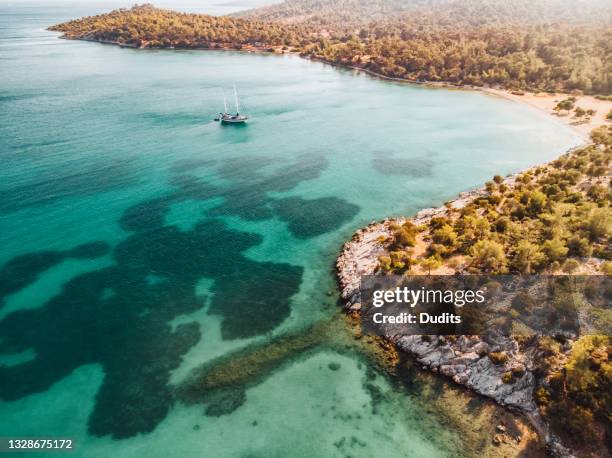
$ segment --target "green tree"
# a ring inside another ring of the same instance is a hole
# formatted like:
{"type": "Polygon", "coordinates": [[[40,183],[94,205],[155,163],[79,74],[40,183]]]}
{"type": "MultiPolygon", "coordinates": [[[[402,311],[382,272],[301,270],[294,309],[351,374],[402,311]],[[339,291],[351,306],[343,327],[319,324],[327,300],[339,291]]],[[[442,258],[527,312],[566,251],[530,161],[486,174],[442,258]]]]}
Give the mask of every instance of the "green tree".
{"type": "Polygon", "coordinates": [[[577,270],[580,265],[578,261],[574,259],[567,259],[563,264],[562,268],[563,272],[570,274],[577,270]]]}
{"type": "Polygon", "coordinates": [[[546,195],[540,191],[534,191],[527,194],[528,200],[527,208],[529,212],[532,216],[536,216],[541,213],[544,209],[547,201],[546,195]]]}
{"type": "Polygon", "coordinates": [[[432,239],[434,243],[441,244],[449,248],[454,248],[458,237],[457,234],[451,226],[445,223],[443,226],[436,230],[432,234],[432,239]]]}
{"type": "Polygon", "coordinates": [[[521,240],[517,246],[512,257],[511,266],[512,268],[521,273],[530,274],[537,270],[538,268],[546,258],[538,246],[535,245],[526,240],[521,240]]]}
{"type": "Polygon", "coordinates": [[[589,215],[585,225],[585,228],[589,234],[591,240],[596,240],[608,236],[612,230],[611,226],[610,207],[605,207],[603,208],[597,208],[592,210],[589,215]]]}
{"type": "Polygon", "coordinates": [[[394,237],[394,246],[399,248],[410,247],[414,246],[416,242],[416,236],[418,233],[418,229],[412,222],[408,221],[399,227],[395,226],[393,231],[394,237]]]}
{"type": "Polygon", "coordinates": [[[543,250],[546,256],[547,260],[551,263],[555,262],[559,262],[564,259],[567,254],[569,250],[563,241],[558,238],[553,239],[545,241],[543,245],[543,250]]]}
{"type": "Polygon", "coordinates": [[[472,266],[476,267],[485,272],[495,272],[500,273],[506,271],[507,260],[502,245],[497,242],[489,240],[480,240],[470,248],[471,262],[472,266]]]}
{"type": "Polygon", "coordinates": [[[440,267],[442,263],[440,259],[434,256],[430,256],[422,260],[421,261],[420,263],[423,268],[427,270],[429,276],[430,274],[431,276],[431,271],[436,269],[440,267]]]}
{"type": "Polygon", "coordinates": [[[576,101],[569,98],[556,103],[558,104],[554,107],[554,111],[560,112],[561,111],[565,111],[569,113],[574,107],[574,101],[576,101]]]}
{"type": "Polygon", "coordinates": [[[576,107],[574,110],[574,116],[579,119],[584,117],[587,113],[585,110],[580,107],[576,107]]]}
{"type": "Polygon", "coordinates": [[[588,240],[578,235],[574,235],[567,241],[567,245],[569,250],[568,253],[570,256],[585,257],[592,255],[592,247],[588,240]]]}

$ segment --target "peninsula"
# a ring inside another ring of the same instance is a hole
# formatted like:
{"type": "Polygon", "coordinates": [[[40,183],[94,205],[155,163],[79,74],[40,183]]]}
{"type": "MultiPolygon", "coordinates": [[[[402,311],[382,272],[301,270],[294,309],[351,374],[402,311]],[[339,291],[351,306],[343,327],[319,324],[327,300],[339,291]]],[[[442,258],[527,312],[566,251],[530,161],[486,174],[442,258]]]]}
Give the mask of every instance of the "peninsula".
{"type": "MultiPolygon", "coordinates": [[[[397,218],[374,223],[359,231],[344,246],[336,264],[342,295],[347,313],[359,316],[361,309],[359,286],[362,275],[384,274],[441,275],[490,273],[499,274],[553,274],[612,275],[610,240],[612,233],[612,210],[610,206],[610,164],[612,157],[612,126],[602,126],[592,132],[590,145],[575,149],[551,162],[508,177],[496,176],[482,188],[463,194],[441,207],[422,210],[411,218],[397,218]]],[[[612,341],[609,335],[590,335],[588,321],[609,329],[611,323],[609,306],[593,312],[585,321],[584,335],[555,339],[547,337],[523,339],[488,332],[485,336],[440,337],[416,336],[386,336],[399,350],[412,354],[421,365],[525,414],[540,428],[553,452],[563,456],[572,453],[561,442],[582,454],[603,449],[610,438],[609,408],[612,383],[610,357],[612,341]]],[[[525,297],[524,308],[536,305],[525,297]]]]}
{"type": "Polygon", "coordinates": [[[559,92],[579,91],[589,94],[611,94],[612,88],[608,75],[611,50],[605,45],[612,40],[612,14],[606,1],[593,0],[588,7],[576,9],[566,0],[549,0],[544,8],[525,0],[509,3],[502,0],[480,0],[476,2],[444,0],[434,6],[415,0],[347,0],[339,8],[334,1],[289,0],[277,5],[249,11],[228,18],[175,12],[156,8],[147,4],[51,26],[50,30],[62,32],[64,38],[90,40],[141,48],[269,50],[278,52],[289,51],[330,63],[358,68],[387,77],[419,82],[443,82],[456,85],[493,86],[516,90],[559,92]]]}

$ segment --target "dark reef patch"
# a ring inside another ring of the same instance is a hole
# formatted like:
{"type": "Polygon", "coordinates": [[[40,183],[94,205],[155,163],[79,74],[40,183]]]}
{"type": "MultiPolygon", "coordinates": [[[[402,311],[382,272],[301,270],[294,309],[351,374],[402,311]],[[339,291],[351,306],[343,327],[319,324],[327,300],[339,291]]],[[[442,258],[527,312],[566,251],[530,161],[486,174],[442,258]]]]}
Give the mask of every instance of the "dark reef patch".
{"type": "Polygon", "coordinates": [[[299,291],[304,268],[287,264],[253,262],[246,259],[241,262],[240,270],[218,281],[213,288],[215,295],[212,300],[210,308],[210,313],[221,314],[224,318],[221,331],[224,339],[244,338],[262,334],[272,330],[290,315],[290,297],[299,291]]]}
{"type": "Polygon", "coordinates": [[[6,296],[22,289],[34,282],[40,274],[68,258],[89,259],[100,257],[108,253],[110,248],[105,242],[90,242],[65,251],[51,250],[42,251],[21,255],[12,259],[0,269],[0,308],[3,304],[3,300],[6,296]]]}
{"type": "Polygon", "coordinates": [[[266,156],[246,156],[248,157],[233,158],[229,158],[223,161],[219,166],[217,170],[220,176],[227,179],[235,181],[248,181],[255,177],[253,175],[259,173],[262,169],[276,163],[273,158],[266,156]]]}
{"type": "Polygon", "coordinates": [[[214,186],[211,185],[192,175],[183,174],[181,175],[176,175],[170,178],[170,184],[178,188],[173,197],[178,200],[185,200],[189,199],[200,200],[206,200],[220,195],[220,190],[214,186]]]}
{"type": "Polygon", "coordinates": [[[262,179],[259,185],[265,191],[285,192],[292,189],[302,182],[318,178],[322,172],[328,167],[328,160],[322,154],[304,154],[296,158],[293,163],[285,165],[279,168],[272,174],[262,179]]]}
{"type": "Polygon", "coordinates": [[[205,413],[207,416],[218,417],[232,413],[246,401],[246,395],[244,389],[234,388],[220,389],[207,398],[207,405],[205,409],[205,413]]]}
{"type": "Polygon", "coordinates": [[[428,177],[432,175],[432,170],[435,162],[425,157],[415,158],[399,158],[393,157],[392,153],[381,152],[372,160],[372,167],[384,175],[391,176],[398,175],[419,178],[428,177]]]}
{"type": "Polygon", "coordinates": [[[65,252],[67,257],[79,259],[94,259],[103,256],[109,252],[110,248],[107,243],[98,241],[99,242],[90,242],[82,244],[71,249],[65,252]]]}
{"type": "Polygon", "coordinates": [[[126,209],[120,219],[120,226],[127,231],[141,231],[155,229],[164,226],[164,218],[169,211],[172,204],[189,199],[200,200],[206,200],[219,195],[219,190],[191,175],[177,175],[170,178],[170,184],[178,188],[174,193],[154,198],[141,202],[126,209]]]}
{"type": "MultiPolygon", "coordinates": [[[[290,297],[298,291],[302,276],[302,268],[286,264],[258,263],[243,256],[243,251],[262,242],[260,235],[233,231],[216,219],[202,219],[190,232],[163,225],[163,217],[173,203],[190,198],[203,198],[211,194],[211,188],[190,177],[181,176],[173,184],[178,187],[176,192],[141,203],[127,209],[121,219],[122,228],[135,232],[113,250],[114,266],[79,275],[63,285],[62,293],[50,299],[42,308],[13,312],[0,322],[0,352],[8,354],[33,349],[37,358],[22,364],[0,368],[0,399],[15,400],[45,390],[80,366],[92,363],[102,364],[105,376],[89,421],[89,432],[99,436],[110,434],[117,439],[151,431],[164,419],[174,400],[168,382],[171,372],[180,365],[182,356],[201,338],[197,323],[184,324],[172,329],[171,319],[201,309],[204,298],[194,296],[196,284],[202,278],[211,278],[214,283],[210,312],[222,316],[222,333],[224,338],[248,337],[271,331],[290,314],[290,297]],[[151,275],[160,280],[151,283],[151,275]]],[[[100,243],[89,243],[65,252],[43,252],[26,255],[10,261],[1,272],[8,281],[1,283],[7,291],[14,292],[29,284],[41,272],[59,262],[64,256],[93,257],[106,251],[100,243]]],[[[219,403],[210,412],[224,410],[219,403]]]]}
{"type": "Polygon", "coordinates": [[[173,196],[163,196],[165,197],[154,198],[137,204],[128,208],[123,214],[119,222],[122,228],[129,231],[142,231],[144,230],[158,228],[164,225],[164,217],[170,209],[170,205],[176,200],[173,196]]]}
{"type": "Polygon", "coordinates": [[[167,383],[171,370],[179,366],[180,356],[199,340],[200,334],[196,324],[179,325],[173,332],[168,322],[170,318],[198,309],[203,304],[187,286],[164,283],[148,286],[139,271],[120,267],[112,267],[78,276],[65,284],[62,292],[39,309],[14,312],[0,322],[1,350],[5,352],[19,352],[32,347],[37,355],[35,359],[20,365],[0,368],[0,397],[7,400],[16,400],[28,395],[46,390],[54,383],[70,374],[78,366],[96,362],[102,364],[105,374],[104,383],[97,396],[95,408],[89,420],[89,429],[92,434],[101,435],[111,434],[119,438],[150,431],[164,418],[170,406],[170,393],[167,383]],[[110,297],[103,293],[109,287],[116,293],[110,297]]]}
{"type": "Polygon", "coordinates": [[[281,220],[285,221],[293,235],[302,239],[312,238],[337,229],[352,219],[360,210],[359,206],[353,204],[339,198],[331,197],[309,200],[298,197],[288,197],[290,198],[279,199],[273,203],[274,210],[281,220]]]}
{"type": "Polygon", "coordinates": [[[0,214],[15,212],[29,207],[47,204],[65,198],[69,197],[90,195],[132,185],[137,182],[136,172],[131,161],[126,159],[122,161],[104,162],[94,162],[90,164],[81,164],[68,167],[64,167],[64,173],[60,175],[54,174],[41,174],[37,182],[14,186],[7,189],[0,190],[0,214]]]}
{"type": "Polygon", "coordinates": [[[195,170],[200,169],[206,167],[213,167],[217,161],[213,159],[189,158],[176,161],[168,170],[172,173],[179,173],[179,174],[191,172],[195,170]]]}
{"type": "Polygon", "coordinates": [[[245,220],[254,221],[263,220],[272,218],[273,214],[268,205],[270,199],[265,193],[254,186],[246,185],[239,187],[233,187],[225,191],[222,195],[225,199],[224,203],[220,206],[210,210],[208,215],[215,216],[237,216],[245,220]]]}
{"type": "Polygon", "coordinates": [[[299,156],[296,160],[275,169],[269,173],[263,173],[262,169],[270,167],[275,161],[266,157],[251,157],[227,160],[218,170],[222,177],[233,180],[233,184],[230,188],[223,191],[221,195],[225,198],[225,203],[209,212],[213,216],[238,216],[246,220],[255,221],[273,218],[274,214],[270,206],[274,199],[268,196],[268,192],[283,192],[291,190],[303,181],[316,179],[327,166],[328,162],[325,156],[306,154],[299,156]]]}
{"type": "MultiPolygon", "coordinates": [[[[288,191],[303,181],[317,178],[328,163],[323,156],[310,154],[278,163],[265,156],[217,162],[216,173],[230,182],[227,186],[214,186],[201,179],[185,173],[191,168],[213,166],[208,161],[183,163],[171,170],[170,184],[173,188],[167,194],[150,198],[126,208],[118,223],[131,234],[111,250],[115,265],[76,276],[64,284],[60,293],[48,299],[42,307],[13,312],[0,321],[0,354],[14,354],[30,349],[37,355],[34,359],[12,366],[0,366],[0,398],[11,401],[44,391],[82,365],[98,363],[106,374],[87,427],[92,435],[124,438],[152,431],[166,416],[176,398],[175,389],[168,384],[172,371],[180,366],[183,356],[201,337],[198,323],[194,322],[173,326],[172,319],[201,309],[206,300],[211,304],[207,312],[221,317],[221,332],[224,339],[246,338],[268,333],[289,317],[291,297],[298,292],[304,268],[283,263],[258,262],[246,257],[243,252],[263,242],[260,235],[232,230],[211,214],[239,216],[246,219],[274,218],[274,208],[290,214],[289,204],[296,204],[302,212],[297,224],[305,227],[305,237],[331,230],[356,214],[358,207],[333,198],[310,201],[278,199],[267,193],[288,191]],[[164,218],[174,204],[189,200],[204,200],[223,197],[223,204],[205,214],[189,231],[165,225],[164,218]],[[195,295],[196,286],[204,278],[212,280],[210,299],[195,295]]],[[[34,281],[38,275],[67,257],[94,258],[107,253],[110,248],[101,242],[91,242],[63,252],[45,251],[20,256],[8,262],[0,272],[0,294],[5,295],[18,291],[34,281]]],[[[208,393],[204,385],[195,388],[195,397],[207,396],[207,415],[221,415],[237,408],[245,399],[240,387],[211,381],[208,393]]],[[[310,335],[304,340],[290,341],[271,363],[265,357],[260,368],[275,366],[296,349],[301,352],[319,342],[310,335]]],[[[79,194],[105,190],[96,179],[79,190],[79,194]]],[[[70,187],[83,185],[89,178],[85,175],[67,179],[70,187]]],[[[120,173],[111,186],[125,184],[125,176],[120,173]]],[[[73,195],[61,183],[47,186],[59,186],[61,195],[73,195]]],[[[212,375],[222,382],[225,378],[213,371],[212,375]]]]}
{"type": "Polygon", "coordinates": [[[335,322],[321,321],[305,329],[291,332],[260,342],[205,363],[194,369],[187,378],[176,387],[175,392],[177,398],[187,404],[202,403],[207,406],[206,415],[226,415],[239,407],[244,399],[243,394],[248,387],[256,385],[280,368],[306,357],[314,352],[327,348],[342,352],[346,347],[335,340],[342,336],[337,331],[335,322]]]}
{"type": "Polygon", "coordinates": [[[163,112],[148,112],[146,113],[142,113],[137,117],[153,125],[160,125],[165,128],[172,127],[177,127],[193,125],[202,123],[202,115],[199,113],[177,112],[173,113],[163,112]]]}

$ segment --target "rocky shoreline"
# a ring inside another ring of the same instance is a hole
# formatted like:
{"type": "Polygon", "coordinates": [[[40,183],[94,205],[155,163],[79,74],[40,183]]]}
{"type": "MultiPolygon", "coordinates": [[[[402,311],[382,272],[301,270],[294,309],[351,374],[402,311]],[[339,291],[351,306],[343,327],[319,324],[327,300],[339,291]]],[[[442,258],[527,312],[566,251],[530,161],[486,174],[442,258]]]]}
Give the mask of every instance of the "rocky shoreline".
{"type": "MultiPolygon", "coordinates": [[[[455,340],[440,336],[425,340],[418,336],[404,336],[399,339],[389,336],[398,348],[412,355],[424,368],[449,377],[455,382],[493,399],[502,405],[517,409],[523,412],[538,413],[532,395],[535,384],[526,356],[519,351],[518,344],[513,339],[498,335],[487,338],[462,336],[455,340]],[[512,384],[504,383],[502,379],[503,373],[514,370],[524,372],[523,376],[512,384]],[[508,358],[505,364],[496,364],[485,355],[491,352],[505,352],[508,358]]],[[[349,242],[345,243],[336,264],[337,274],[340,285],[341,293],[347,312],[358,312],[361,308],[359,289],[361,276],[374,274],[378,265],[378,256],[384,253],[385,249],[383,240],[392,235],[391,225],[401,224],[409,220],[418,225],[427,224],[431,218],[445,215],[448,210],[446,206],[421,210],[412,218],[388,219],[378,223],[373,223],[357,232],[349,242]]],[[[458,210],[475,198],[485,195],[487,190],[481,188],[473,191],[461,193],[456,199],[450,202],[450,206],[458,210]]],[[[515,176],[506,178],[506,184],[511,185],[514,181],[515,176]]]]}
{"type": "MultiPolygon", "coordinates": [[[[560,440],[552,434],[542,418],[534,401],[535,377],[533,373],[538,366],[533,351],[522,351],[516,339],[497,333],[492,332],[483,336],[385,336],[398,349],[411,356],[422,368],[449,378],[454,382],[474,392],[492,399],[499,404],[525,416],[536,429],[552,455],[564,457],[573,456],[570,450],[563,446],[560,440]],[[490,353],[505,354],[503,363],[489,357],[490,353]],[[503,377],[509,372],[515,375],[512,383],[504,382],[503,377]]],[[[483,187],[470,191],[461,193],[453,200],[440,207],[423,209],[411,218],[392,218],[372,223],[356,232],[350,240],[344,244],[336,263],[336,271],[344,308],[347,314],[359,315],[361,309],[360,294],[360,276],[376,274],[378,266],[378,257],[386,253],[385,242],[393,234],[392,226],[410,221],[418,226],[427,225],[432,218],[446,216],[449,208],[460,209],[476,198],[488,195],[487,190],[483,187]]],[[[504,182],[509,188],[514,185],[517,177],[535,166],[519,173],[505,177],[504,182]]]]}

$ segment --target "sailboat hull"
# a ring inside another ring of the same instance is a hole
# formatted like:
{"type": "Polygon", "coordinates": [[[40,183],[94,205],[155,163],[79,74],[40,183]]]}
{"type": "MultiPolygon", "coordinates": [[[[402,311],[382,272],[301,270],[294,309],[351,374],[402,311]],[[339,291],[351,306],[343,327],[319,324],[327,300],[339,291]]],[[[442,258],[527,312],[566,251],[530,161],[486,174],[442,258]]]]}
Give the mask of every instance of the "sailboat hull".
{"type": "Polygon", "coordinates": [[[242,124],[247,122],[248,117],[244,116],[238,116],[236,117],[225,117],[221,118],[221,123],[226,124],[242,124]]]}

